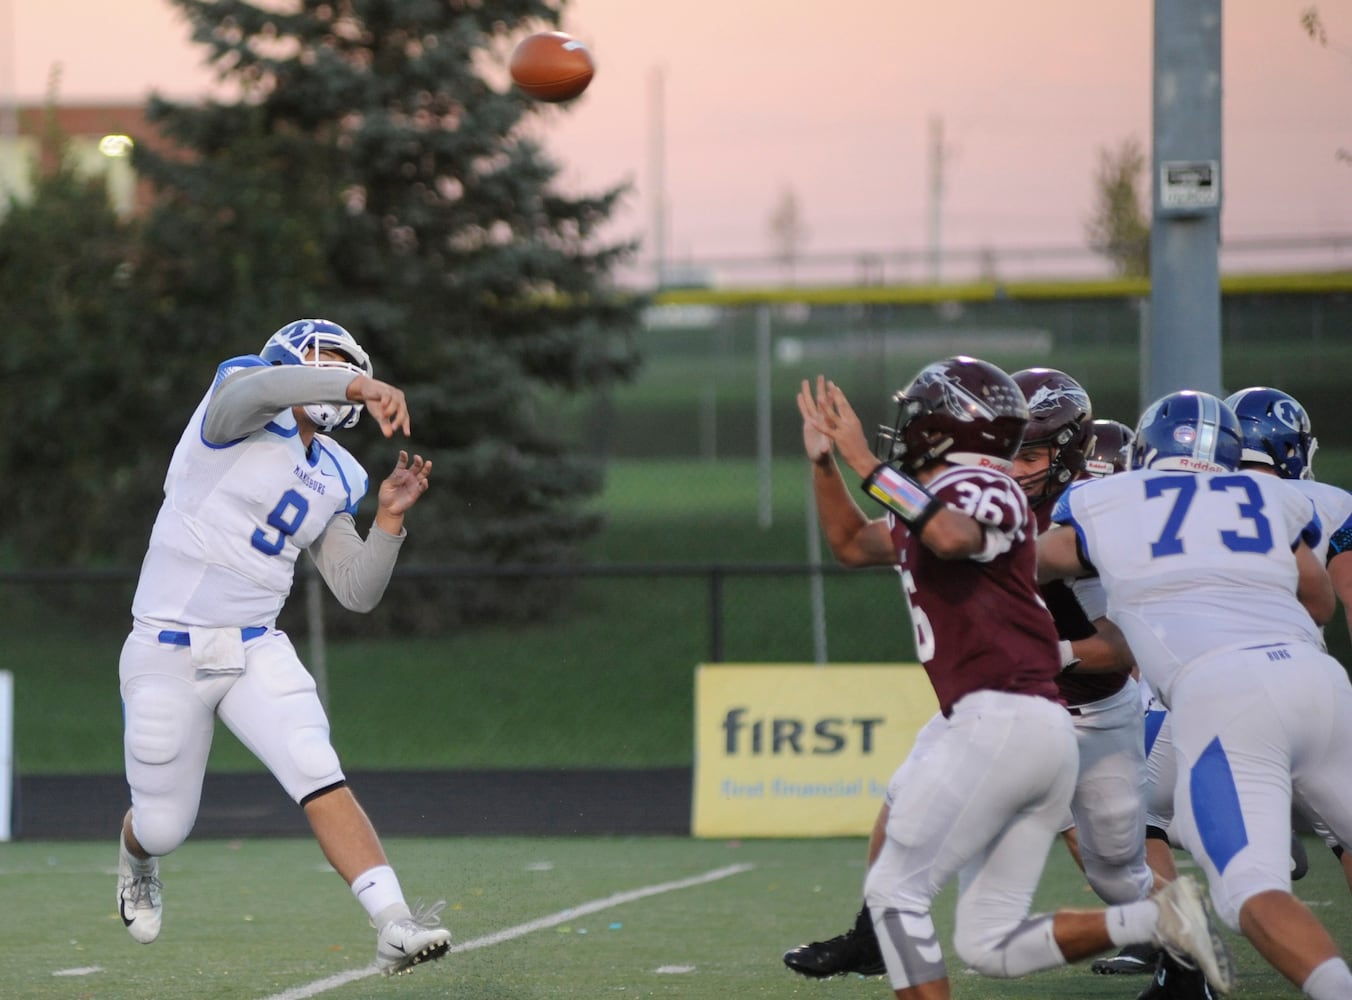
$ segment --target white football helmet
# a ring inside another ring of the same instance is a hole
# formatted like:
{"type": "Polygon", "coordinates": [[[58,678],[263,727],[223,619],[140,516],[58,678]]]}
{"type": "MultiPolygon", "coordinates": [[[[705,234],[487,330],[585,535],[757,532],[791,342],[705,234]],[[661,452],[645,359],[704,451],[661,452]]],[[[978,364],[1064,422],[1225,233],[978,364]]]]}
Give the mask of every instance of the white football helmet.
{"type": "MultiPolygon", "coordinates": [[[[271,364],[302,364],[317,367],[346,369],[357,375],[373,376],[373,367],[367,354],[348,331],[335,323],[322,319],[303,319],[289,323],[272,335],[259,353],[260,357],[271,364]],[[347,361],[337,361],[320,357],[326,351],[341,354],[347,361]]],[[[351,428],[357,423],[363,409],[361,404],[339,405],[325,403],[305,405],[305,413],[321,431],[351,428]]]]}

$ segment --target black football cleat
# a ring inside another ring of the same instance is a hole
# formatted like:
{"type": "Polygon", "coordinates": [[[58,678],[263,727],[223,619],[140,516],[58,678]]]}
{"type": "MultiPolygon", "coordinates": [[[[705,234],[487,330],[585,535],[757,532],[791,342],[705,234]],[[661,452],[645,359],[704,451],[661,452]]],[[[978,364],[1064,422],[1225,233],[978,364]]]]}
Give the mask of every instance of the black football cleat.
{"type": "Polygon", "coordinates": [[[823,979],[852,973],[864,976],[881,976],[887,972],[868,910],[865,906],[857,917],[855,927],[841,935],[824,941],[806,943],[789,950],[783,956],[784,965],[795,972],[810,978],[823,979]]]}
{"type": "Polygon", "coordinates": [[[1137,1000],[1218,1000],[1218,996],[1212,989],[1199,969],[1187,967],[1170,956],[1167,952],[1163,952],[1155,969],[1151,984],[1137,996],[1137,1000]]]}
{"type": "Polygon", "coordinates": [[[1120,975],[1151,974],[1155,971],[1160,955],[1160,949],[1151,943],[1139,943],[1124,946],[1116,956],[1098,959],[1091,964],[1091,971],[1096,974],[1105,975],[1120,975]]]}
{"type": "Polygon", "coordinates": [[[1308,873],[1309,865],[1308,855],[1300,836],[1293,833],[1291,839],[1291,881],[1299,881],[1308,873]]]}

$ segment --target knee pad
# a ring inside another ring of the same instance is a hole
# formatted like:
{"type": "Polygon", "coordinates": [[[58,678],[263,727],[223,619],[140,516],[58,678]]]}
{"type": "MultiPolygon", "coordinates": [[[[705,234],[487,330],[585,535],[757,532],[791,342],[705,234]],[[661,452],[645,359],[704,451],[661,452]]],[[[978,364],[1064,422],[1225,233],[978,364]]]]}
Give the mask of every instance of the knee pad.
{"type": "Polygon", "coordinates": [[[316,726],[309,726],[297,730],[291,737],[288,744],[288,752],[299,773],[306,778],[314,780],[339,776],[339,763],[337,755],[331,744],[328,729],[316,726]]]}
{"type": "Polygon", "coordinates": [[[1155,878],[1145,862],[1143,852],[1141,859],[1133,864],[1113,865],[1086,855],[1083,859],[1086,879],[1099,897],[1108,904],[1124,904],[1143,899],[1150,894],[1155,878]]]}
{"type": "Polygon", "coordinates": [[[1126,790],[1121,790],[1117,796],[1099,795],[1089,802],[1086,807],[1077,810],[1077,824],[1081,855],[1096,858],[1109,865],[1116,866],[1129,864],[1137,854],[1143,850],[1144,831],[1139,799],[1134,797],[1126,790]]]}
{"type": "Polygon", "coordinates": [[[1087,865],[1091,860],[1102,866],[1109,868],[1123,868],[1143,859],[1145,837],[1143,829],[1137,828],[1133,836],[1127,837],[1113,836],[1107,844],[1102,843],[1086,844],[1083,838],[1080,839],[1080,849],[1087,865]]]}
{"type": "Polygon", "coordinates": [[[153,692],[146,692],[126,705],[125,736],[126,750],[137,762],[155,767],[173,762],[182,749],[183,735],[182,723],[173,700],[153,692]]]}
{"type": "Polygon", "coordinates": [[[959,925],[955,932],[954,949],[963,961],[982,975],[993,978],[1016,978],[1063,963],[1064,959],[1055,941],[1052,914],[1021,920],[1011,927],[999,928],[988,922],[975,930],[959,925]]]}
{"type": "Polygon", "coordinates": [[[170,853],[183,843],[190,832],[195,816],[184,816],[177,810],[163,804],[138,804],[133,813],[132,832],[140,846],[152,856],[161,857],[170,853]]]}
{"type": "Polygon", "coordinates": [[[1000,942],[1004,935],[999,933],[993,933],[989,926],[973,927],[967,922],[962,922],[955,928],[953,942],[954,951],[963,963],[985,976],[999,978],[1003,978],[1003,963],[999,952],[1000,942]]]}

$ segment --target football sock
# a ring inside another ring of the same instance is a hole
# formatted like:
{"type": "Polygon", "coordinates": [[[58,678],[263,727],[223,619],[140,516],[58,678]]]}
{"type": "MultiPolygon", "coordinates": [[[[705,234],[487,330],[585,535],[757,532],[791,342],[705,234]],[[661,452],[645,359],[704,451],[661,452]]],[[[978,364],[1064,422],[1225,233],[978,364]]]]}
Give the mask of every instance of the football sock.
{"type": "Polygon", "coordinates": [[[1113,944],[1119,948],[1125,945],[1149,942],[1154,941],[1155,929],[1159,914],[1159,906],[1153,899],[1147,899],[1131,903],[1109,906],[1105,912],[1108,934],[1113,944]]]}
{"type": "Polygon", "coordinates": [[[1302,985],[1302,992],[1313,1000],[1334,1000],[1352,995],[1352,972],[1343,958],[1334,957],[1318,965],[1302,985]]]}
{"type": "Polygon", "coordinates": [[[391,919],[403,919],[409,912],[396,874],[389,865],[381,865],[368,870],[354,879],[351,888],[356,899],[365,909],[377,928],[381,927],[391,919]],[[402,909],[402,913],[395,909],[392,916],[387,913],[393,907],[402,909]]]}

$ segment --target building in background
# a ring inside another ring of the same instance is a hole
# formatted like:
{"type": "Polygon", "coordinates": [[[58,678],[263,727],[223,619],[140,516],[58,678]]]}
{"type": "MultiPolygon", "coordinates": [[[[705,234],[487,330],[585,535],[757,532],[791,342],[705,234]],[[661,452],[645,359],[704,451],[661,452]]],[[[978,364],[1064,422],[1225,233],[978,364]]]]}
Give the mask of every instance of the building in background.
{"type": "Polygon", "coordinates": [[[12,197],[22,202],[31,197],[39,173],[56,169],[64,150],[81,175],[104,178],[110,203],[124,217],[144,209],[152,196],[147,186],[139,183],[131,164],[131,152],[135,142],[157,142],[157,137],[139,105],[58,105],[36,104],[15,107],[9,128],[0,133],[0,215],[5,211],[12,197]]]}

